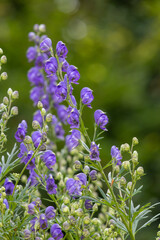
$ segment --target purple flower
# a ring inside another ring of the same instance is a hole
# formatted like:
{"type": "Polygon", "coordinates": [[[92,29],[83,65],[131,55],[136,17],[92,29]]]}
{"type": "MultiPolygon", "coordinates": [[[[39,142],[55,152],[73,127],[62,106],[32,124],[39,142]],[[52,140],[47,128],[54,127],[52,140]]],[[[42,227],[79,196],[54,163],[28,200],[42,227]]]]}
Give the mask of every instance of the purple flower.
{"type": "Polygon", "coordinates": [[[29,229],[25,229],[23,232],[24,236],[24,239],[30,239],[31,237],[31,231],[29,229]]]}
{"type": "Polygon", "coordinates": [[[28,183],[30,180],[30,186],[35,186],[39,183],[37,179],[40,177],[34,172],[36,171],[32,170],[30,171],[30,175],[28,179],[28,183]]]}
{"type": "Polygon", "coordinates": [[[27,56],[29,62],[30,62],[36,59],[37,53],[37,48],[35,47],[29,47],[27,51],[26,57],[27,56]]]}
{"type": "Polygon", "coordinates": [[[49,238],[47,239],[49,240],[55,240],[55,239],[51,237],[49,238]]]}
{"type": "Polygon", "coordinates": [[[97,179],[97,171],[96,170],[92,170],[89,174],[90,177],[92,181],[98,180],[97,179]]]}
{"type": "Polygon", "coordinates": [[[76,130],[72,130],[72,134],[71,135],[67,135],[66,138],[66,145],[69,150],[70,151],[75,148],[79,145],[79,140],[81,139],[81,135],[80,131],[76,130]]]}
{"type": "Polygon", "coordinates": [[[98,126],[100,126],[101,129],[106,131],[107,129],[106,130],[105,126],[108,122],[108,118],[103,111],[99,110],[96,110],[94,114],[95,121],[98,126]]]}
{"type": "Polygon", "coordinates": [[[34,105],[37,105],[38,102],[44,94],[44,92],[43,87],[35,87],[31,90],[30,95],[31,100],[34,102],[34,105]]]}
{"type": "Polygon", "coordinates": [[[35,232],[36,231],[35,226],[36,223],[38,219],[36,216],[35,218],[33,218],[30,222],[30,227],[31,231],[35,232]]]}
{"type": "Polygon", "coordinates": [[[4,198],[3,203],[6,205],[6,209],[9,209],[9,204],[6,198],[5,200],[4,198]]]}
{"type": "Polygon", "coordinates": [[[117,164],[117,165],[121,165],[121,161],[122,157],[120,151],[116,146],[112,146],[111,151],[111,153],[112,159],[116,160],[117,164]]]}
{"type": "Polygon", "coordinates": [[[50,38],[46,37],[40,44],[40,49],[42,52],[46,52],[49,51],[52,46],[52,42],[50,38]]]}
{"type": "Polygon", "coordinates": [[[33,32],[29,32],[28,36],[29,40],[29,41],[33,41],[35,38],[35,33],[33,32]]]}
{"type": "Polygon", "coordinates": [[[79,113],[77,109],[76,108],[72,108],[72,109],[69,115],[67,121],[69,125],[70,123],[70,128],[79,128],[79,113]]]}
{"type": "Polygon", "coordinates": [[[44,79],[42,73],[41,73],[39,68],[38,67],[35,67],[31,68],[28,72],[27,77],[28,75],[28,80],[33,84],[37,86],[43,86],[44,84],[44,79]]]}
{"type": "Polygon", "coordinates": [[[65,58],[68,52],[68,50],[65,44],[61,41],[59,41],[56,46],[56,50],[58,57],[63,58],[65,58]]]}
{"type": "Polygon", "coordinates": [[[76,82],[80,79],[80,75],[76,67],[72,65],[70,65],[67,69],[67,75],[70,83],[72,83],[79,84],[76,82]]]}
{"type": "Polygon", "coordinates": [[[65,124],[68,117],[67,109],[65,105],[59,105],[57,109],[57,113],[59,118],[61,121],[62,122],[65,124]]]}
{"type": "Polygon", "coordinates": [[[42,229],[46,229],[48,226],[47,219],[45,215],[46,214],[41,214],[39,220],[41,230],[42,229]]]}
{"type": "Polygon", "coordinates": [[[49,76],[55,74],[57,71],[58,67],[58,63],[56,58],[54,57],[52,57],[48,59],[45,63],[45,71],[49,76]]]}
{"type": "Polygon", "coordinates": [[[38,110],[34,113],[33,120],[34,120],[38,121],[41,127],[42,127],[43,123],[43,120],[40,110],[38,110]]]}
{"type": "Polygon", "coordinates": [[[78,180],[76,180],[72,178],[71,178],[66,181],[66,188],[68,191],[70,195],[76,195],[80,196],[82,193],[81,194],[82,190],[82,186],[81,188],[82,185],[86,185],[87,181],[87,176],[83,173],[79,173],[77,176],[78,180]]]}
{"type": "Polygon", "coordinates": [[[22,120],[22,121],[18,126],[17,132],[15,133],[15,137],[17,141],[18,142],[22,142],[24,140],[27,130],[27,124],[25,120],[22,120]]]}
{"type": "Polygon", "coordinates": [[[9,180],[8,179],[7,177],[4,183],[5,191],[6,195],[12,195],[14,188],[14,184],[9,180]]]}
{"type": "Polygon", "coordinates": [[[54,180],[51,174],[50,174],[47,180],[46,181],[46,189],[49,194],[56,194],[57,193],[57,189],[56,191],[57,188],[57,185],[56,185],[54,180]]]}
{"type": "Polygon", "coordinates": [[[47,219],[51,219],[55,217],[55,210],[53,206],[48,206],[45,211],[45,214],[47,219]]]}
{"type": "Polygon", "coordinates": [[[85,207],[87,210],[91,210],[93,206],[91,201],[87,199],[85,201],[85,207]]]}
{"type": "Polygon", "coordinates": [[[60,82],[57,86],[55,90],[55,95],[57,99],[58,104],[59,103],[63,101],[67,98],[67,87],[64,81],[60,82]]]}
{"type": "Polygon", "coordinates": [[[91,144],[90,151],[90,158],[91,160],[95,160],[100,161],[99,154],[99,147],[94,143],[96,142],[92,142],[91,144]]]}
{"type": "Polygon", "coordinates": [[[54,153],[50,150],[49,150],[45,151],[45,152],[41,157],[41,158],[47,167],[48,169],[53,170],[53,167],[56,162],[56,157],[54,153]]]}
{"type": "Polygon", "coordinates": [[[32,215],[35,214],[35,204],[34,203],[30,203],[28,206],[28,213],[32,215]]]}
{"type": "Polygon", "coordinates": [[[79,179],[82,184],[86,186],[87,181],[87,177],[86,174],[82,173],[80,173],[76,175],[79,179]]]}
{"type": "Polygon", "coordinates": [[[32,134],[32,140],[34,144],[34,145],[36,149],[39,145],[41,141],[42,137],[42,133],[39,131],[34,131],[32,134]]]}
{"type": "Polygon", "coordinates": [[[55,134],[58,139],[64,140],[64,134],[65,132],[63,128],[61,123],[57,123],[55,126],[55,134]]]}
{"type": "Polygon", "coordinates": [[[42,54],[38,56],[37,57],[35,61],[35,66],[41,69],[42,68],[45,66],[45,62],[48,58],[47,54],[43,53],[45,54],[42,54]]]}
{"type": "Polygon", "coordinates": [[[57,224],[53,224],[50,229],[50,232],[52,236],[55,240],[59,240],[63,238],[63,234],[61,229],[59,225],[57,224]]]}
{"type": "MultiPolygon", "coordinates": [[[[28,151],[27,148],[23,142],[20,144],[20,153],[18,155],[19,158],[21,158],[21,162],[27,164],[28,162],[31,158],[33,154],[33,151],[28,151]]],[[[35,158],[33,158],[27,166],[27,167],[25,168],[30,170],[35,168],[35,158]]]]}
{"type": "Polygon", "coordinates": [[[62,70],[63,72],[67,72],[68,66],[69,68],[69,63],[64,59],[63,58],[62,70]]]}
{"type": "Polygon", "coordinates": [[[92,92],[92,90],[90,88],[86,87],[84,87],[81,91],[81,95],[82,103],[86,105],[90,108],[92,108],[90,104],[93,100],[94,98],[92,92]]]}
{"type": "Polygon", "coordinates": [[[41,101],[43,105],[43,106],[47,111],[49,109],[50,105],[49,99],[48,95],[45,94],[41,99],[41,101]]]}

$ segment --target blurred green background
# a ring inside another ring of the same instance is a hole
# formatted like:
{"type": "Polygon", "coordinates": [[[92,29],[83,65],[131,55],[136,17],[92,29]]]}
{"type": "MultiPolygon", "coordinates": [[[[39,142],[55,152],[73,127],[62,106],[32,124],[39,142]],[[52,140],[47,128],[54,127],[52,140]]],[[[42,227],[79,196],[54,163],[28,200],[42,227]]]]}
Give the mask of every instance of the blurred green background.
{"type": "MultiPolygon", "coordinates": [[[[13,144],[15,131],[19,122],[24,118],[31,125],[33,110],[32,102],[29,98],[30,84],[27,80],[27,71],[31,66],[25,57],[27,48],[31,45],[28,41],[28,32],[31,31],[35,23],[46,23],[48,36],[52,38],[54,47],[59,39],[65,42],[69,51],[68,58],[69,63],[77,66],[81,74],[80,84],[75,87],[74,93],[79,99],[79,92],[82,87],[86,86],[93,89],[95,99],[92,105],[94,110],[86,110],[85,120],[88,127],[92,126],[93,120],[93,112],[97,109],[101,109],[106,112],[109,118],[108,130],[103,141],[101,141],[101,157],[105,163],[110,157],[110,149],[113,144],[119,146],[123,143],[127,142],[131,143],[132,137],[136,136],[140,143],[137,148],[139,152],[139,161],[144,167],[146,175],[143,178],[142,182],[144,186],[142,195],[139,199],[141,203],[153,202],[160,201],[160,191],[159,187],[160,181],[160,0],[61,0],[0,0],[0,46],[4,51],[8,59],[8,63],[2,68],[8,72],[9,78],[6,82],[1,82],[0,88],[1,100],[6,93],[9,87],[20,92],[20,100],[16,102],[19,108],[19,115],[11,120],[9,124],[9,147],[11,148],[13,144]]],[[[155,239],[158,222],[140,233],[137,239],[155,239]]],[[[156,213],[160,212],[158,206],[154,212],[156,213]]],[[[91,134],[93,129],[90,129],[91,134]]]]}

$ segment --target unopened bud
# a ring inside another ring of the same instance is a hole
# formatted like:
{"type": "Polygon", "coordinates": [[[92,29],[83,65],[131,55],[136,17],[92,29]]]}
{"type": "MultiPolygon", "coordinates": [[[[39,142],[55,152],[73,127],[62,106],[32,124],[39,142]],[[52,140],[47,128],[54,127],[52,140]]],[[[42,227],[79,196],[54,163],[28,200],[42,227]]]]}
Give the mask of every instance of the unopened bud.
{"type": "Polygon", "coordinates": [[[29,144],[33,143],[32,142],[32,138],[30,136],[26,135],[24,141],[24,143],[29,144]]]}
{"type": "Polygon", "coordinates": [[[14,106],[11,108],[11,114],[15,116],[18,115],[18,107],[14,106]]]}
{"type": "Polygon", "coordinates": [[[123,166],[125,170],[129,170],[130,166],[130,162],[129,161],[125,161],[122,163],[122,167],[123,166]]]}
{"type": "Polygon", "coordinates": [[[62,208],[62,212],[65,213],[69,213],[69,207],[65,205],[63,205],[62,208]]]}
{"type": "Polygon", "coordinates": [[[126,185],[126,181],[125,177],[122,176],[120,180],[120,184],[123,186],[124,185],[126,185]]]}
{"type": "Polygon", "coordinates": [[[32,124],[33,129],[37,130],[35,129],[40,129],[40,125],[38,121],[34,120],[32,123],[32,124]]]}
{"type": "Polygon", "coordinates": [[[136,171],[138,173],[136,174],[140,176],[144,175],[144,171],[143,167],[138,167],[136,171]]]}
{"type": "Polygon", "coordinates": [[[64,197],[63,200],[64,204],[66,204],[70,203],[70,199],[68,197],[64,197]]]}
{"type": "Polygon", "coordinates": [[[50,113],[46,115],[46,120],[47,122],[51,122],[52,120],[52,116],[54,116],[50,113]]]}
{"type": "Polygon", "coordinates": [[[39,31],[43,33],[46,32],[46,28],[45,24],[40,24],[39,27],[39,31]]]}
{"type": "Polygon", "coordinates": [[[2,104],[1,102],[0,107],[0,111],[6,110],[5,109],[6,107],[3,102],[2,104]]]}
{"type": "Polygon", "coordinates": [[[90,234],[88,230],[89,229],[83,229],[83,234],[85,238],[89,236],[90,234]]]}
{"type": "Polygon", "coordinates": [[[129,152],[130,151],[130,147],[128,143],[124,143],[126,144],[122,144],[120,148],[120,151],[123,152],[129,152]]]}
{"type": "Polygon", "coordinates": [[[63,224],[63,226],[64,230],[68,231],[70,229],[70,225],[66,220],[63,224]]]}
{"type": "Polygon", "coordinates": [[[132,187],[132,182],[128,182],[127,187],[130,191],[132,187]]]}
{"type": "Polygon", "coordinates": [[[84,172],[85,174],[89,173],[90,169],[88,165],[87,164],[84,168],[84,172]]]}
{"type": "Polygon", "coordinates": [[[4,64],[7,62],[7,58],[4,54],[0,59],[1,63],[4,64]]]}
{"type": "Polygon", "coordinates": [[[8,105],[9,101],[8,97],[5,96],[3,99],[3,103],[6,105],[8,105]]]}
{"type": "Polygon", "coordinates": [[[81,168],[81,162],[77,160],[76,160],[74,164],[75,169],[78,170],[81,168]]]}
{"type": "Polygon", "coordinates": [[[45,108],[42,108],[41,111],[41,115],[44,116],[46,115],[46,111],[45,108]]]}
{"type": "Polygon", "coordinates": [[[37,107],[40,109],[44,108],[43,107],[43,105],[41,101],[38,101],[37,107]]]}
{"type": "Polygon", "coordinates": [[[75,213],[76,215],[80,217],[83,216],[83,210],[80,208],[76,210],[75,213]]]}
{"type": "Polygon", "coordinates": [[[137,165],[138,163],[138,152],[136,151],[134,151],[132,155],[132,161],[134,165],[137,165]]]}
{"type": "Polygon", "coordinates": [[[89,216],[85,216],[83,220],[84,224],[88,225],[89,224],[91,220],[90,220],[89,216]]]}
{"type": "Polygon", "coordinates": [[[93,210],[94,212],[98,211],[98,205],[95,203],[93,206],[93,210]]]}
{"type": "Polygon", "coordinates": [[[132,142],[133,146],[137,145],[139,142],[137,138],[135,137],[133,137],[132,142]]]}
{"type": "Polygon", "coordinates": [[[7,92],[9,96],[11,96],[13,92],[13,91],[10,87],[7,92]]]}
{"type": "Polygon", "coordinates": [[[0,55],[4,54],[3,53],[3,51],[1,47],[0,49],[0,55]]]}
{"type": "Polygon", "coordinates": [[[0,75],[0,79],[5,80],[9,77],[8,76],[6,72],[4,72],[0,75]]]}
{"type": "Polygon", "coordinates": [[[18,91],[14,91],[12,94],[12,99],[18,99],[19,97],[19,92],[18,91]]]}

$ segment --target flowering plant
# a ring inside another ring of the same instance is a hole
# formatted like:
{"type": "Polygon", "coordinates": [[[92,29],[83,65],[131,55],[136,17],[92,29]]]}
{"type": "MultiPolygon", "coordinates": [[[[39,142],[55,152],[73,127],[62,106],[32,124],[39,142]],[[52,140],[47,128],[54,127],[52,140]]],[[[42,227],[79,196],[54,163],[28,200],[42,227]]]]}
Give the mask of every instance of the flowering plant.
{"type": "MultiPolygon", "coordinates": [[[[33,32],[29,32],[29,38],[35,45],[27,49],[27,57],[29,62],[34,62],[34,66],[28,72],[28,79],[31,83],[32,88],[29,96],[37,109],[34,114],[32,123],[33,131],[30,135],[27,131],[27,123],[24,119],[19,123],[14,137],[18,143],[14,145],[12,152],[6,155],[5,150],[7,123],[11,117],[18,114],[18,108],[12,105],[13,100],[18,99],[18,92],[9,89],[0,106],[1,119],[0,146],[1,157],[0,170],[0,239],[46,239],[50,240],[69,239],[116,239],[120,240],[129,239],[134,240],[137,232],[158,219],[159,214],[141,224],[151,210],[156,204],[152,205],[148,204],[142,206],[134,204],[134,196],[141,192],[142,186],[137,188],[136,183],[144,174],[143,167],[138,166],[138,154],[134,147],[138,144],[138,139],[134,137],[130,146],[127,142],[119,147],[111,146],[111,159],[101,164],[100,147],[101,134],[107,131],[108,118],[105,112],[99,109],[94,112],[94,127],[93,136],[89,136],[87,129],[83,120],[83,111],[84,107],[92,108],[93,92],[90,88],[85,87],[81,90],[79,104],[73,94],[74,84],[78,84],[80,73],[74,65],[70,65],[66,59],[68,52],[66,45],[61,41],[57,43],[55,51],[52,47],[52,40],[45,35],[45,25],[35,24],[33,32]],[[15,167],[21,164],[23,168],[19,174],[14,172],[15,167]],[[64,147],[59,146],[60,141],[65,142],[64,147]],[[110,170],[107,174],[106,168],[110,170]]],[[[0,61],[0,66],[8,61],[4,54],[0,61]]],[[[7,73],[3,72],[1,76],[2,81],[7,78],[7,73]]],[[[3,54],[2,48],[0,53],[3,54]]],[[[160,235],[158,231],[158,239],[160,235]]]]}

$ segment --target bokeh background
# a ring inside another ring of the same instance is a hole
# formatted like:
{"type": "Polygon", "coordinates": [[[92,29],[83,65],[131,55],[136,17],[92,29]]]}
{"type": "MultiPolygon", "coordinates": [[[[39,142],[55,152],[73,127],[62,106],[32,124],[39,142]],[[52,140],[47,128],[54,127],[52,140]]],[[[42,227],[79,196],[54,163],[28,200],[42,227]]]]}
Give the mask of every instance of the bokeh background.
{"type": "MultiPolygon", "coordinates": [[[[109,118],[108,130],[103,141],[101,141],[101,157],[104,163],[110,158],[110,149],[113,144],[118,146],[126,142],[131,143],[132,137],[136,136],[140,142],[138,146],[140,164],[144,166],[146,175],[143,178],[143,192],[139,198],[140,203],[155,202],[160,201],[160,0],[66,0],[0,0],[0,44],[8,58],[8,64],[2,69],[8,72],[9,78],[6,82],[2,82],[0,86],[0,101],[6,93],[9,86],[14,90],[18,90],[20,94],[20,99],[16,102],[19,109],[19,115],[10,121],[8,135],[9,142],[8,149],[13,146],[14,136],[18,123],[24,118],[31,125],[33,110],[32,102],[29,98],[30,84],[27,80],[26,74],[31,65],[27,62],[26,55],[26,51],[30,44],[28,41],[28,32],[31,31],[35,23],[46,23],[48,36],[52,38],[54,45],[60,40],[66,43],[69,52],[67,60],[72,64],[77,66],[81,75],[80,84],[75,87],[74,93],[79,98],[80,89],[85,86],[90,87],[94,92],[93,110],[88,109],[85,113],[85,117],[86,126],[90,127],[93,122],[93,112],[98,108],[106,112],[109,118]]],[[[158,221],[140,233],[137,239],[142,240],[147,240],[155,239],[158,221]]],[[[160,209],[158,206],[153,213],[158,213],[160,209]]],[[[91,134],[94,129],[90,129],[91,134]]]]}

